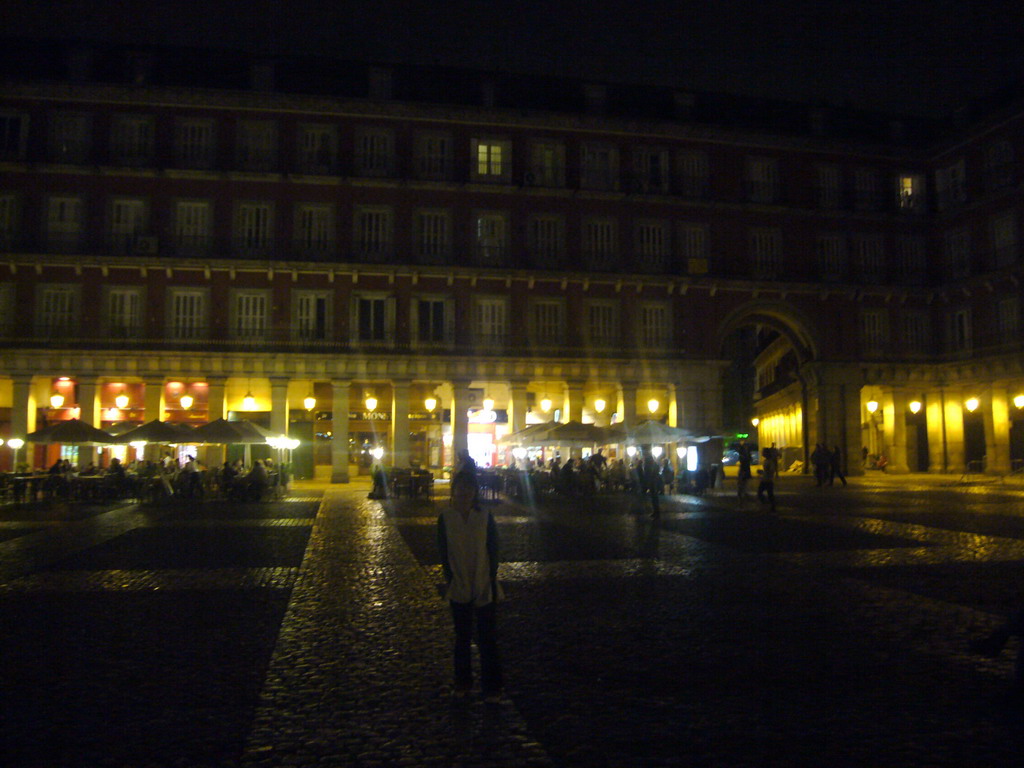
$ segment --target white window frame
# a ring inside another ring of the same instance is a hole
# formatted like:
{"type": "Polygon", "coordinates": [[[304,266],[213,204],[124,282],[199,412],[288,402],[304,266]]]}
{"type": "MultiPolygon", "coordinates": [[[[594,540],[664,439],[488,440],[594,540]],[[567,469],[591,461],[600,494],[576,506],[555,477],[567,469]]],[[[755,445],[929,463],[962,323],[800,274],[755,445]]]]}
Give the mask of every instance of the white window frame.
{"type": "Polygon", "coordinates": [[[620,155],[618,147],[610,143],[598,142],[584,142],[581,147],[581,188],[588,190],[605,191],[613,191],[619,189],[619,177],[620,155]]]}
{"type": "Polygon", "coordinates": [[[585,302],[585,310],[584,327],[588,343],[592,349],[606,348],[615,349],[621,345],[621,326],[620,307],[619,303],[613,300],[602,300],[598,299],[585,302]]]}
{"type": "Polygon", "coordinates": [[[338,138],[337,127],[331,124],[317,123],[303,123],[298,126],[297,137],[297,148],[298,166],[301,172],[311,174],[324,175],[331,174],[335,171],[337,164],[337,154],[338,138]]]}
{"type": "Polygon", "coordinates": [[[618,220],[614,217],[586,217],[583,221],[582,231],[583,249],[583,256],[586,266],[597,269],[611,269],[617,264],[620,254],[619,229],[618,220]]]}
{"type": "Polygon", "coordinates": [[[451,134],[443,132],[424,132],[417,134],[415,141],[415,171],[418,179],[439,181],[450,180],[452,176],[453,160],[453,138],[451,134]]]}
{"type": "Polygon", "coordinates": [[[111,123],[110,157],[114,164],[126,166],[149,165],[154,159],[155,137],[155,119],[152,115],[130,114],[118,114],[113,116],[111,123]]]}
{"type": "Polygon", "coordinates": [[[416,255],[419,260],[426,263],[444,263],[450,260],[452,252],[452,220],[451,211],[446,209],[420,209],[414,212],[414,242],[416,255]]]}
{"type": "Polygon", "coordinates": [[[244,120],[237,123],[236,136],[236,160],[240,169],[255,172],[266,172],[274,169],[277,162],[277,136],[278,128],[276,122],[271,120],[244,120]]]}
{"type": "Polygon", "coordinates": [[[174,201],[174,244],[178,254],[190,254],[203,255],[210,251],[212,244],[213,218],[213,203],[209,200],[188,200],[180,199],[174,201]]]}
{"type": "Polygon", "coordinates": [[[672,251],[671,232],[670,222],[666,219],[643,218],[634,221],[634,251],[637,261],[642,269],[660,271],[666,268],[672,251]]]}
{"type": "Polygon", "coordinates": [[[543,298],[537,297],[530,300],[529,304],[528,333],[533,344],[542,347],[559,347],[565,344],[566,338],[566,303],[564,299],[556,298],[543,298]]]}
{"type": "Polygon", "coordinates": [[[543,214],[530,217],[528,225],[528,243],[531,255],[538,266],[545,265],[559,266],[565,258],[565,221],[563,216],[550,214],[543,214]]]}
{"type": "Polygon", "coordinates": [[[885,351],[888,346],[888,310],[877,308],[861,309],[860,316],[860,334],[863,352],[867,354],[876,354],[885,351]]]}
{"type": "Polygon", "coordinates": [[[216,122],[209,118],[180,118],[176,121],[175,130],[175,151],[178,165],[183,168],[190,169],[208,169],[214,166],[216,151],[216,122]]]}
{"type": "Polygon", "coordinates": [[[169,338],[179,341],[203,340],[209,336],[209,288],[199,288],[173,287],[168,289],[167,316],[167,334],[169,338]]]}
{"type": "Polygon", "coordinates": [[[259,256],[269,254],[273,246],[275,210],[274,203],[267,201],[250,200],[235,202],[233,237],[233,248],[243,254],[259,256]]]}
{"type": "Polygon", "coordinates": [[[668,148],[652,146],[638,146],[633,148],[633,167],[636,190],[644,193],[667,194],[670,189],[670,158],[668,148]]]}
{"type": "Polygon", "coordinates": [[[329,203],[300,202],[295,205],[293,235],[295,248],[299,253],[308,258],[320,259],[333,255],[336,249],[336,226],[334,205],[329,203]]]}
{"type": "Polygon", "coordinates": [[[504,263],[508,252],[509,238],[509,222],[508,213],[501,211],[475,211],[473,218],[473,233],[474,255],[477,263],[487,265],[499,265],[504,263]]]}
{"type": "Polygon", "coordinates": [[[145,289],[140,286],[113,285],[104,287],[104,317],[107,336],[114,338],[137,338],[142,336],[144,325],[145,289]]]}
{"type": "Polygon", "coordinates": [[[357,206],[353,214],[353,247],[358,257],[375,261],[385,260],[391,257],[393,248],[393,209],[388,206],[357,206]]]}
{"type": "Polygon", "coordinates": [[[331,338],[333,323],[332,295],[331,291],[301,289],[292,292],[292,330],[293,340],[307,342],[327,341],[331,338]],[[322,308],[323,316],[318,316],[322,308]]]}
{"type": "Polygon", "coordinates": [[[530,166],[524,179],[525,185],[552,188],[565,187],[565,146],[563,142],[552,140],[538,140],[531,141],[530,150],[530,166]]]}
{"type": "Polygon", "coordinates": [[[82,335],[79,327],[80,309],[80,296],[81,286],[76,284],[45,283],[38,286],[36,293],[36,327],[38,336],[52,338],[76,338],[82,335]]]}
{"type": "Polygon", "coordinates": [[[411,333],[410,337],[411,345],[415,348],[450,348],[454,343],[454,323],[455,301],[451,296],[440,294],[424,294],[415,296],[411,299],[410,324],[411,333]],[[437,311],[441,314],[440,320],[441,326],[439,335],[434,325],[437,311]],[[421,313],[426,305],[429,322],[425,329],[421,313]]]}
{"type": "Polygon", "coordinates": [[[637,303],[637,324],[638,342],[641,349],[664,349],[671,346],[673,337],[673,324],[671,303],[665,302],[654,302],[647,301],[637,303]]]}
{"type": "Polygon", "coordinates": [[[148,200],[141,198],[115,197],[110,200],[109,209],[109,217],[108,238],[111,248],[123,252],[131,252],[135,250],[141,237],[145,236],[148,231],[149,213],[149,205],[148,200]]]}
{"type": "Polygon", "coordinates": [[[394,343],[395,333],[396,304],[393,296],[385,292],[359,292],[352,295],[351,338],[353,345],[358,347],[389,346],[394,343]],[[363,317],[362,312],[363,302],[369,302],[373,309],[370,316],[370,327],[364,328],[362,322],[363,317]],[[379,306],[380,314],[376,311],[379,306]]]}
{"type": "Polygon", "coordinates": [[[497,348],[503,347],[508,342],[510,329],[510,304],[508,296],[484,295],[473,296],[472,307],[472,329],[474,341],[478,347],[497,348]]]}
{"type": "Polygon", "coordinates": [[[354,166],[356,174],[363,177],[384,178],[393,176],[395,171],[395,135],[393,129],[373,126],[359,127],[355,133],[355,151],[354,166]]]}
{"type": "Polygon", "coordinates": [[[236,340],[257,341],[268,340],[270,332],[270,316],[271,292],[267,289],[240,289],[230,290],[230,321],[231,337],[236,340]]]}
{"type": "Polygon", "coordinates": [[[507,139],[496,137],[476,137],[471,140],[471,177],[474,181],[488,183],[507,183],[511,180],[512,166],[512,143],[507,139]]]}

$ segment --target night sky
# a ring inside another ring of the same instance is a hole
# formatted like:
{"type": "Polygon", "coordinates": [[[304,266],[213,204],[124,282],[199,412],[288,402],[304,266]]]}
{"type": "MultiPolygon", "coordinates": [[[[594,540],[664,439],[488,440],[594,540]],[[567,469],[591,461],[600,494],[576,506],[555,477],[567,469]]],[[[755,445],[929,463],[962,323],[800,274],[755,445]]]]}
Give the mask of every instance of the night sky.
{"type": "Polygon", "coordinates": [[[370,61],[436,64],[674,86],[699,90],[763,95],[941,116],[969,99],[1024,76],[1024,4],[1019,0],[806,0],[752,2],[748,0],[622,0],[493,2],[489,0],[377,0],[373,2],[315,2],[311,0],[228,2],[216,0],[57,2],[53,0],[4,0],[0,18],[8,33],[33,37],[66,37],[108,41],[213,46],[274,53],[296,52],[370,61]]]}

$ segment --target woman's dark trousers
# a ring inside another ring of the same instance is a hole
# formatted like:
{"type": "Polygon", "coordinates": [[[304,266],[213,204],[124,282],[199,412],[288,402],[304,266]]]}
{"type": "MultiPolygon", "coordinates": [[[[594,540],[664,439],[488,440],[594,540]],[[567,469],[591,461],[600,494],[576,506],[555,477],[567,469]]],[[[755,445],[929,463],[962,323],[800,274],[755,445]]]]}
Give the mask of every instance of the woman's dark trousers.
{"type": "Polygon", "coordinates": [[[499,693],[502,687],[502,675],[496,640],[496,607],[493,602],[483,607],[475,607],[470,603],[459,603],[450,601],[455,631],[454,661],[456,686],[461,689],[469,689],[472,685],[471,644],[474,617],[477,631],[477,645],[480,653],[481,665],[482,688],[484,695],[499,693]]]}

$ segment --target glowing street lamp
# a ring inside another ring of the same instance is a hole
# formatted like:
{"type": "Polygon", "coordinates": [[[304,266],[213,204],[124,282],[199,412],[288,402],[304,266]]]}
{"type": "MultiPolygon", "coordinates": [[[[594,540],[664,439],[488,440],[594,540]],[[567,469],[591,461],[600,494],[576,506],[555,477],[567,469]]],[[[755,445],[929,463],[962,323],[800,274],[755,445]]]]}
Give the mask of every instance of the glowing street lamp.
{"type": "Polygon", "coordinates": [[[866,408],[869,413],[873,414],[877,412],[879,404],[876,400],[869,400],[866,404],[866,408]]]}
{"type": "Polygon", "coordinates": [[[246,395],[244,396],[242,406],[244,410],[251,411],[255,410],[256,406],[256,402],[255,398],[252,394],[251,391],[247,391],[246,395]]]}
{"type": "Polygon", "coordinates": [[[130,399],[128,395],[123,392],[116,396],[114,400],[115,404],[117,408],[123,410],[127,408],[130,403],[130,399]]]}
{"type": "Polygon", "coordinates": [[[549,412],[552,406],[552,402],[550,398],[545,397],[540,401],[540,405],[541,409],[545,412],[549,412]]]}
{"type": "Polygon", "coordinates": [[[424,400],[424,405],[426,409],[429,413],[433,413],[433,412],[437,406],[438,402],[436,397],[430,396],[424,400]]]}
{"type": "Polygon", "coordinates": [[[760,423],[760,419],[757,417],[755,417],[751,419],[751,425],[756,428],[760,423]]]}
{"type": "Polygon", "coordinates": [[[494,407],[494,400],[491,398],[485,398],[482,403],[484,411],[493,411],[494,407]]]}
{"type": "Polygon", "coordinates": [[[655,459],[657,459],[661,457],[663,453],[663,446],[657,445],[652,448],[652,454],[655,459]]]}
{"type": "Polygon", "coordinates": [[[181,396],[179,400],[181,407],[185,410],[189,410],[192,406],[194,402],[194,398],[190,395],[186,393],[181,396]]]}
{"type": "Polygon", "coordinates": [[[13,471],[17,472],[19,450],[24,446],[24,440],[16,437],[8,440],[7,444],[13,451],[13,471]]]}
{"type": "Polygon", "coordinates": [[[373,411],[376,409],[378,402],[377,398],[376,398],[371,395],[365,399],[365,406],[368,411],[373,411]]]}
{"type": "Polygon", "coordinates": [[[311,392],[303,401],[304,408],[308,411],[311,411],[315,408],[317,401],[313,394],[311,392]]]}
{"type": "Polygon", "coordinates": [[[603,413],[607,405],[606,400],[599,398],[594,401],[594,407],[595,411],[599,414],[603,413]]]}
{"type": "Polygon", "coordinates": [[[978,408],[979,404],[978,398],[972,397],[966,400],[964,404],[966,409],[970,412],[974,412],[978,408]]]}
{"type": "Polygon", "coordinates": [[[64,396],[59,393],[53,393],[49,399],[50,405],[52,408],[57,409],[61,408],[64,404],[65,400],[64,396]]]}
{"type": "Polygon", "coordinates": [[[660,406],[660,402],[655,398],[653,398],[648,401],[647,406],[650,413],[653,414],[657,412],[660,406]]]}
{"type": "Polygon", "coordinates": [[[909,403],[909,409],[913,415],[919,413],[922,407],[922,402],[915,400],[909,403]]]}
{"type": "Polygon", "coordinates": [[[1024,408],[1024,394],[1021,394],[1014,397],[1013,401],[1014,405],[1018,408],[1024,408]]]}

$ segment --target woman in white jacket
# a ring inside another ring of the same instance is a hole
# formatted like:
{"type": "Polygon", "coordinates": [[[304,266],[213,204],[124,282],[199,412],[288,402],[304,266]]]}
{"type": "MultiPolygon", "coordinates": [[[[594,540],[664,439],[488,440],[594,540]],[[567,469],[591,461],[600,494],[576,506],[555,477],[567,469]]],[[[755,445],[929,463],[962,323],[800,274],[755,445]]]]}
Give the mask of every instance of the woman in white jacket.
{"type": "Polygon", "coordinates": [[[491,513],[481,510],[478,503],[478,487],[475,474],[470,471],[460,471],[453,477],[451,487],[451,507],[438,516],[437,532],[440,557],[447,585],[445,596],[451,608],[455,632],[454,658],[455,692],[458,697],[468,696],[472,687],[471,644],[473,626],[475,622],[481,662],[482,691],[486,701],[493,703],[499,701],[502,684],[502,673],[496,641],[496,604],[502,597],[497,578],[498,556],[498,537],[496,523],[491,513]]]}

